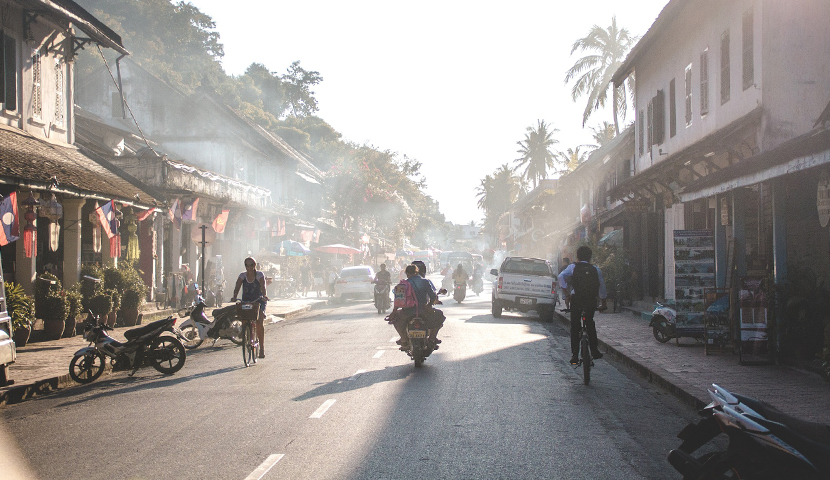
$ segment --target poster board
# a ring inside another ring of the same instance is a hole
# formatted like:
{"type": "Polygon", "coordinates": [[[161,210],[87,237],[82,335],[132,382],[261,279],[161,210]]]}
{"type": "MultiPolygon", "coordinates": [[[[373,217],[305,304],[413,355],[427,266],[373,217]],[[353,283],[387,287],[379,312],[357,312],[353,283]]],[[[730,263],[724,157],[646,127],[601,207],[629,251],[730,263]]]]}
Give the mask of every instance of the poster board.
{"type": "Polygon", "coordinates": [[[739,364],[764,364],[773,363],[768,335],[769,316],[770,312],[765,277],[749,276],[739,278],[739,325],[740,337],[739,364]]]}
{"type": "Polygon", "coordinates": [[[677,312],[676,323],[676,339],[683,337],[704,338],[704,320],[705,312],[704,289],[715,287],[714,237],[711,231],[705,230],[674,230],[675,290],[675,307],[677,312]]]}

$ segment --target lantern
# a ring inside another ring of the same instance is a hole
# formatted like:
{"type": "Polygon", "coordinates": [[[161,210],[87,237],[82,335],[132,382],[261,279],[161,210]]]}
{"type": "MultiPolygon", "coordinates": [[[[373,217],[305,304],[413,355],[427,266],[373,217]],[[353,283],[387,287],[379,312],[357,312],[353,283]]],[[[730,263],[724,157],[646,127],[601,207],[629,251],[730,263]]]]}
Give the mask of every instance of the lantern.
{"type": "Polygon", "coordinates": [[[110,258],[119,258],[121,253],[121,239],[120,230],[121,220],[123,217],[123,212],[117,209],[117,207],[113,203],[113,210],[114,220],[113,218],[114,227],[113,231],[115,234],[109,239],[110,245],[110,258]]]}
{"type": "Polygon", "coordinates": [[[42,216],[50,220],[49,229],[49,249],[53,252],[57,251],[59,247],[60,233],[60,226],[58,222],[63,214],[63,207],[57,200],[56,195],[53,193],[50,201],[41,207],[40,212],[42,216]]]}
{"type": "Polygon", "coordinates": [[[23,237],[25,258],[37,257],[37,233],[36,220],[37,216],[33,208],[40,203],[34,197],[31,191],[28,198],[22,202],[26,209],[24,216],[26,223],[23,237]]]}

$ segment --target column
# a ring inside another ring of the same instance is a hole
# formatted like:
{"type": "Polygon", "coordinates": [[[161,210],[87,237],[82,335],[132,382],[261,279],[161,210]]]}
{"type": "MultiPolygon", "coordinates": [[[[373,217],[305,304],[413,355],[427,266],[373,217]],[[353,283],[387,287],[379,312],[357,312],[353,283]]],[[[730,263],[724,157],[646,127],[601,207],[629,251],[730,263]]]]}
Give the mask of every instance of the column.
{"type": "MultiPolygon", "coordinates": [[[[787,256],[786,233],[786,185],[785,178],[780,177],[771,182],[772,188],[773,246],[774,274],[774,285],[781,285],[787,282],[787,256]]],[[[775,317],[780,320],[775,323],[776,332],[775,339],[775,352],[780,352],[781,346],[780,340],[781,334],[786,328],[786,318],[784,314],[782,302],[775,301],[776,308],[775,317]]]]}
{"type": "Polygon", "coordinates": [[[71,287],[79,281],[81,269],[82,221],[82,209],[87,200],[83,198],[68,198],[63,200],[63,223],[64,227],[63,238],[64,242],[63,249],[63,284],[65,288],[71,287]]]}
{"type": "Polygon", "coordinates": [[[737,189],[732,191],[732,210],[733,226],[734,252],[737,270],[733,280],[737,283],[740,277],[746,276],[747,270],[745,240],[745,224],[744,207],[745,197],[743,189],[737,189]]]}
{"type": "Polygon", "coordinates": [[[716,286],[722,288],[726,286],[728,248],[726,234],[726,225],[723,224],[722,213],[722,202],[727,200],[727,196],[716,196],[716,208],[714,234],[715,247],[716,253],[715,258],[716,266],[716,286]]]}

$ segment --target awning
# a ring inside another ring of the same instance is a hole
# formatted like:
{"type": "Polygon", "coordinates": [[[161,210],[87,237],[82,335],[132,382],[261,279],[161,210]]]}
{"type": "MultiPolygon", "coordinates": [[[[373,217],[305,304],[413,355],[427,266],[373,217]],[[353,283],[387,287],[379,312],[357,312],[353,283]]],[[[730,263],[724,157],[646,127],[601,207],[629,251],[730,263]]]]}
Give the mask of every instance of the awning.
{"type": "Polygon", "coordinates": [[[304,173],[297,171],[296,170],[296,175],[308,182],[314,184],[320,184],[317,180],[310,176],[304,173]]]}

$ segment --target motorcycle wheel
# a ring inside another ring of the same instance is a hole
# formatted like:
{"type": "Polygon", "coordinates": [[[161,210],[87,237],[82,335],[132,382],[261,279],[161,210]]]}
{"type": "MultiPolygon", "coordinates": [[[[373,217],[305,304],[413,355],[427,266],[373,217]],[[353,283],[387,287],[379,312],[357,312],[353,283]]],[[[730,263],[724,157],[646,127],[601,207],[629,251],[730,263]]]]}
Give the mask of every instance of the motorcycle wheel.
{"type": "Polygon", "coordinates": [[[242,345],[243,341],[241,333],[242,329],[242,323],[239,319],[235,319],[230,322],[230,327],[241,334],[240,335],[229,338],[230,341],[236,345],[242,345]]]}
{"type": "Polygon", "coordinates": [[[187,340],[187,342],[183,343],[184,347],[188,349],[194,349],[199,347],[203,343],[203,339],[199,335],[198,329],[193,325],[189,325],[181,329],[181,333],[187,340]]]}
{"type": "Polygon", "coordinates": [[[158,371],[165,374],[173,374],[180,370],[184,365],[186,358],[186,350],[182,343],[175,337],[164,335],[156,338],[151,345],[150,364],[158,371]]]}
{"type": "Polygon", "coordinates": [[[80,354],[73,357],[70,363],[69,370],[70,377],[76,382],[83,384],[89,383],[95,380],[101,376],[105,367],[105,357],[97,352],[82,355],[80,354]]]}
{"type": "Polygon", "coordinates": [[[667,326],[665,321],[661,321],[653,327],[653,334],[656,340],[661,343],[666,343],[673,338],[666,333],[667,326]]]}

